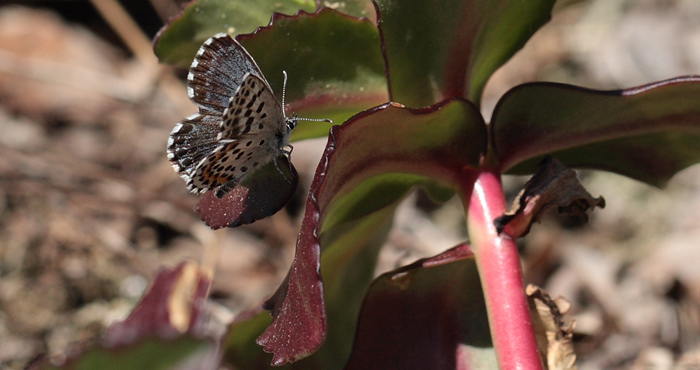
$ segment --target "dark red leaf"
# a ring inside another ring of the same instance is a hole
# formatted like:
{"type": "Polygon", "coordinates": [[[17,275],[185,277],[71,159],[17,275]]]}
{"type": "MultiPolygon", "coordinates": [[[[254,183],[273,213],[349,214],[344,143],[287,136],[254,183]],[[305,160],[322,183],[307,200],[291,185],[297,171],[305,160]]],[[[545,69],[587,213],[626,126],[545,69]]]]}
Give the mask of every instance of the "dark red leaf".
{"type": "Polygon", "coordinates": [[[318,205],[315,196],[327,170],[328,156],[334,147],[328,146],[316,172],[306,204],[305,215],[298,241],[294,260],[287,276],[272,298],[265,303],[265,308],[271,310],[274,317],[273,321],[267,329],[257,340],[266,352],[274,353],[272,366],[280,366],[306,357],[318,349],[325,339],[327,327],[326,313],[323,297],[323,284],[320,273],[320,244],[318,238],[319,214],[318,205]]]}
{"type": "Polygon", "coordinates": [[[70,370],[75,369],[175,369],[190,370],[218,370],[220,354],[220,339],[206,330],[206,301],[211,281],[210,274],[192,262],[183,262],[173,270],[163,269],[158,273],[151,286],[138,304],[125,320],[112,324],[98,343],[87,343],[83,346],[50,358],[43,358],[30,365],[31,369],[51,370],[58,369],[70,370]]]}
{"type": "Polygon", "coordinates": [[[203,334],[204,316],[204,310],[211,281],[210,275],[193,262],[183,262],[173,270],[163,269],[159,272],[149,289],[139,303],[125,320],[112,324],[107,330],[103,339],[103,345],[108,346],[125,345],[146,337],[155,337],[167,339],[172,339],[184,333],[203,334]]]}
{"type": "Polygon", "coordinates": [[[271,162],[245,178],[242,182],[220,199],[216,198],[213,190],[204,193],[194,210],[199,213],[206,224],[213,229],[218,229],[222,227],[235,227],[253,222],[260,219],[273,215],[287,204],[297,187],[299,178],[295,169],[289,162],[286,156],[279,156],[276,162],[271,162]]]}
{"type": "Polygon", "coordinates": [[[489,333],[488,320],[476,266],[470,246],[460,245],[435,257],[422,260],[382,275],[375,280],[365,298],[359,320],[353,351],[345,370],[364,369],[477,369],[497,367],[489,333]]]}

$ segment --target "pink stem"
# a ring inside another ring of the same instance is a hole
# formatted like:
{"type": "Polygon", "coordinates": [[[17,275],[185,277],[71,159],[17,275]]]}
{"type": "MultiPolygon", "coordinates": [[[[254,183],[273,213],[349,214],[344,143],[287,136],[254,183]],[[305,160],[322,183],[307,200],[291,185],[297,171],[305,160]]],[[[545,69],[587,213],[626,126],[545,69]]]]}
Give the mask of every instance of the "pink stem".
{"type": "Polygon", "coordinates": [[[467,217],[470,240],[475,254],[488,312],[491,335],[501,370],[518,369],[543,369],[524,290],[519,255],[515,241],[506,236],[498,236],[492,221],[505,212],[505,201],[499,174],[495,172],[485,171],[479,174],[475,183],[468,184],[466,177],[463,189],[473,188],[468,206],[467,217]]]}

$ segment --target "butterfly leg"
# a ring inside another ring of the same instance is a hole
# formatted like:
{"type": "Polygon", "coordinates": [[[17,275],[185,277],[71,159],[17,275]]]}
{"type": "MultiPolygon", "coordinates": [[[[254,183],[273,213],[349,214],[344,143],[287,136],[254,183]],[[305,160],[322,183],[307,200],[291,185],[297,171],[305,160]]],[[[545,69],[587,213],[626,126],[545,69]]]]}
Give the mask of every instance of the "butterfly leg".
{"type": "Polygon", "coordinates": [[[291,165],[291,154],[293,150],[293,146],[291,144],[287,144],[287,146],[286,147],[281,149],[281,152],[286,155],[291,165]],[[288,147],[289,149],[286,148],[288,147]]]}

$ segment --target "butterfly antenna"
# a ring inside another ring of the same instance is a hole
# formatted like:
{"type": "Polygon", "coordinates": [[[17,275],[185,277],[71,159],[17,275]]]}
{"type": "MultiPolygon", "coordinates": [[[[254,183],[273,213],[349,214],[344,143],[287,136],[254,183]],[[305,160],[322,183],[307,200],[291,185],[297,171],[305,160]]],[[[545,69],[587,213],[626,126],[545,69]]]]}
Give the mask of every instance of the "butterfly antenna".
{"type": "MultiPolygon", "coordinates": [[[[286,85],[288,76],[287,75],[286,71],[283,70],[283,74],[284,78],[283,83],[282,98],[282,102],[283,112],[286,111],[285,99],[286,93],[286,85]]],[[[293,119],[298,120],[309,121],[324,122],[335,123],[330,119],[319,119],[307,118],[297,117],[295,114],[293,119]]]]}
{"type": "Polygon", "coordinates": [[[317,119],[309,118],[297,117],[297,120],[304,121],[308,121],[325,122],[334,123],[333,120],[329,119],[317,119]]]}
{"type": "Polygon", "coordinates": [[[282,100],[282,106],[284,112],[286,109],[285,101],[286,91],[287,78],[288,78],[286,71],[283,70],[283,74],[284,78],[283,81],[282,100]]]}

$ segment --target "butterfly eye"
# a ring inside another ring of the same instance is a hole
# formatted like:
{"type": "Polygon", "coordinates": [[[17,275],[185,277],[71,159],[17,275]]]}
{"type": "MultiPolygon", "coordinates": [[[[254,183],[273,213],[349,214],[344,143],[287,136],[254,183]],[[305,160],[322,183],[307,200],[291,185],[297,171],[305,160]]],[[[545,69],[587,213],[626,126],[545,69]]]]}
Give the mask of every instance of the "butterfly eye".
{"type": "Polygon", "coordinates": [[[289,131],[291,131],[297,126],[298,120],[298,116],[295,114],[294,113],[292,117],[285,117],[286,124],[289,131]]]}

